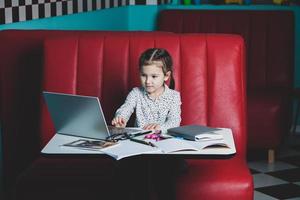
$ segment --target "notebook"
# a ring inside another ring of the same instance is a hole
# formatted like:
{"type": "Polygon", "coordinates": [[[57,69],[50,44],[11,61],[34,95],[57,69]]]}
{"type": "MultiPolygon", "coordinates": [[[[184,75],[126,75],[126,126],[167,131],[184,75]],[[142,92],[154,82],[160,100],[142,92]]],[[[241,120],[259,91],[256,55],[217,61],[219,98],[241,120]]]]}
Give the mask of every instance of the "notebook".
{"type": "Polygon", "coordinates": [[[218,131],[222,131],[222,129],[198,125],[184,125],[186,126],[181,126],[173,128],[168,129],[168,134],[173,136],[176,137],[184,138],[184,139],[196,141],[211,140],[218,140],[223,139],[223,135],[218,131]]]}
{"type": "Polygon", "coordinates": [[[130,128],[118,128],[110,126],[109,128],[107,125],[102,108],[98,97],[78,95],[50,92],[44,91],[43,95],[45,99],[47,107],[56,130],[56,133],[94,139],[105,140],[109,136],[113,134],[128,133],[126,134],[132,135],[141,133],[143,130],[134,127],[130,128]]]}

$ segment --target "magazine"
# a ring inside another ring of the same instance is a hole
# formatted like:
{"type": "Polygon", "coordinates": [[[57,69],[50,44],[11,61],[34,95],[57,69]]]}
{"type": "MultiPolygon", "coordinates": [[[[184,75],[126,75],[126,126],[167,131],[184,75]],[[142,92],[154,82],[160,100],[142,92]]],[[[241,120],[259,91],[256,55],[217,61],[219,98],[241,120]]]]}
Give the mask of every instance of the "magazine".
{"type": "Polygon", "coordinates": [[[100,140],[93,140],[83,139],[79,139],[74,141],[73,141],[69,143],[63,144],[62,146],[70,147],[81,148],[79,149],[94,150],[100,150],[104,148],[110,147],[115,145],[119,143],[115,142],[100,140]]]}

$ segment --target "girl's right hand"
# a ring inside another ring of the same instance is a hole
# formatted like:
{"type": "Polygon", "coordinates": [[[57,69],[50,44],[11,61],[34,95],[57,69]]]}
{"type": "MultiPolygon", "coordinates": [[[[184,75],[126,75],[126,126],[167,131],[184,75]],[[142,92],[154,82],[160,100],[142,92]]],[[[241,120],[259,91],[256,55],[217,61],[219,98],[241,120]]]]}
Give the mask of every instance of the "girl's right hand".
{"type": "Polygon", "coordinates": [[[121,117],[117,116],[119,117],[115,117],[112,121],[112,125],[116,127],[121,127],[122,128],[126,127],[126,123],[127,123],[125,119],[121,117]]]}

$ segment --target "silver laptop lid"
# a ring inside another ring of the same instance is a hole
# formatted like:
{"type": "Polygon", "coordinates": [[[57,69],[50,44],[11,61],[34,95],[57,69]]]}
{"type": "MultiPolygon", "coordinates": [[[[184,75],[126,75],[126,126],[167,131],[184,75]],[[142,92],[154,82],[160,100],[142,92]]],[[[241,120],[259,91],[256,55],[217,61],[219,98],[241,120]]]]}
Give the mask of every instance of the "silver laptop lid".
{"type": "Polygon", "coordinates": [[[62,134],[97,139],[106,139],[106,137],[110,135],[107,126],[102,109],[100,103],[99,99],[97,97],[77,95],[49,92],[43,92],[44,97],[49,111],[55,127],[57,133],[62,134]]]}

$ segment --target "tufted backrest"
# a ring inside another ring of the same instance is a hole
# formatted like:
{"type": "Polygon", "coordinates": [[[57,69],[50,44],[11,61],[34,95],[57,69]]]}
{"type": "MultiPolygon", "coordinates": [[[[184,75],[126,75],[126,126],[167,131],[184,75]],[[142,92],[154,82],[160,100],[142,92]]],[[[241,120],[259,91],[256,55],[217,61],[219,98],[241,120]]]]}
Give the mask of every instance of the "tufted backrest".
{"type": "MultiPolygon", "coordinates": [[[[44,90],[58,92],[86,95],[99,96],[107,121],[110,122],[117,107],[121,105],[130,89],[139,85],[138,66],[139,55],[146,49],[152,47],[159,47],[166,48],[173,57],[176,89],[181,92],[182,102],[182,124],[200,124],[221,127],[227,127],[232,128],[237,149],[237,157],[244,159],[246,146],[245,102],[244,41],[240,36],[220,34],[178,34],[158,32],[114,32],[110,33],[98,32],[94,34],[82,34],[74,36],[54,37],[46,39],[44,46],[44,69],[43,84],[44,90]]],[[[44,145],[54,133],[53,124],[43,103],[42,116],[42,139],[44,145]]]]}
{"type": "Polygon", "coordinates": [[[158,23],[158,30],[165,31],[169,31],[177,33],[218,33],[239,34],[244,38],[246,47],[247,83],[248,89],[258,89],[262,90],[266,89],[279,88],[290,89],[293,87],[294,55],[294,16],[293,11],[289,11],[245,10],[164,10],[159,14],[158,23]]]}

